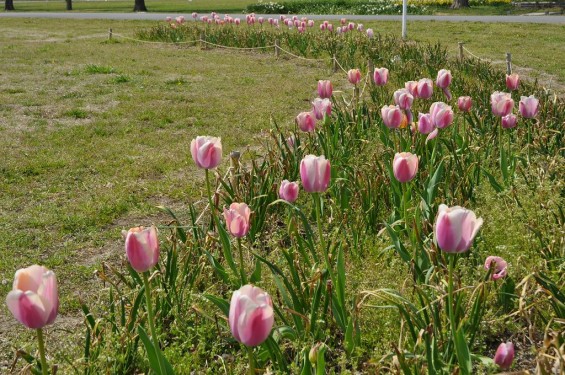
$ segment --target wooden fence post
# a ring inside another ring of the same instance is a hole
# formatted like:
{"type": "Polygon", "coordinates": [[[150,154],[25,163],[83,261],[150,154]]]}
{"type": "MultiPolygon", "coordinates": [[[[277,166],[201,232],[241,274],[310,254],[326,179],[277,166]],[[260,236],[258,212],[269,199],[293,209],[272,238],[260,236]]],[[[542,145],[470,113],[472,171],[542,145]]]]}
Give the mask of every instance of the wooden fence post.
{"type": "Polygon", "coordinates": [[[109,40],[111,40],[113,35],[113,33],[112,28],[109,28],[108,39],[109,40]]]}

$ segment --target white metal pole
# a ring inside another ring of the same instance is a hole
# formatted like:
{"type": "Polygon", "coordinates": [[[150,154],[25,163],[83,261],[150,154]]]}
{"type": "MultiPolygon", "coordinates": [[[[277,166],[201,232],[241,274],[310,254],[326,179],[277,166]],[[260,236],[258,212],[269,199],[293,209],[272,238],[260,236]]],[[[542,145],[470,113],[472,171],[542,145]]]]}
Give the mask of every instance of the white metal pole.
{"type": "Polygon", "coordinates": [[[406,26],[407,8],[407,0],[403,0],[402,11],[402,37],[404,40],[407,36],[406,26]]]}

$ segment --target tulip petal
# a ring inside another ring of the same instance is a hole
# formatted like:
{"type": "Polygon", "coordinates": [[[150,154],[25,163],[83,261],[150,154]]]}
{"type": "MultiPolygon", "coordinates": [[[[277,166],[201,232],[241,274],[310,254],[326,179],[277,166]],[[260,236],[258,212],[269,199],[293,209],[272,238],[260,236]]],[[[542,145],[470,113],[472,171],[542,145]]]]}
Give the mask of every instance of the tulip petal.
{"type": "Polygon", "coordinates": [[[39,295],[31,291],[23,292],[20,290],[15,291],[10,291],[6,299],[6,302],[10,311],[11,311],[15,318],[27,327],[33,329],[42,328],[46,323],[48,316],[48,312],[46,312],[43,302],[39,295]]]}

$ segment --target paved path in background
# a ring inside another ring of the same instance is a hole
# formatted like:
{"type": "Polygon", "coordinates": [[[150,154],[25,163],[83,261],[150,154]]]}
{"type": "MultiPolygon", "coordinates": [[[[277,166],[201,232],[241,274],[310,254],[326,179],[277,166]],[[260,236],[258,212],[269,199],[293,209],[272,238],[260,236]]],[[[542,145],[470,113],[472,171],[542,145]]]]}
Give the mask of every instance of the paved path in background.
{"type": "MultiPolygon", "coordinates": [[[[175,17],[182,15],[188,20],[192,20],[191,13],[86,13],[64,12],[21,12],[14,11],[0,13],[0,18],[47,18],[70,19],[96,19],[119,20],[162,20],[167,16],[175,17]]],[[[442,16],[408,15],[408,21],[432,21],[455,22],[487,22],[529,23],[552,24],[565,24],[565,16],[557,15],[542,15],[498,16],[442,16]]],[[[304,15],[310,19],[319,20],[333,20],[343,18],[362,21],[401,21],[401,16],[391,16],[333,15],[304,15]]],[[[245,18],[245,14],[229,14],[233,17],[245,18]]],[[[278,15],[259,15],[258,13],[257,17],[262,16],[266,18],[271,17],[275,17],[278,15]]]]}

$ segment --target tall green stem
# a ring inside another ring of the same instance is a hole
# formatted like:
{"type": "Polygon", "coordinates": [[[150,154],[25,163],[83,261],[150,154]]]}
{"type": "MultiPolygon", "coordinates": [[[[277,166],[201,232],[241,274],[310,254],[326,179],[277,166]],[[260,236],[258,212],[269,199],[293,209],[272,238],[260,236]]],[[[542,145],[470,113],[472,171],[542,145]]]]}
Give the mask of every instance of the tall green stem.
{"type": "Polygon", "coordinates": [[[319,193],[313,193],[316,216],[317,225],[321,249],[325,259],[328,272],[333,282],[333,273],[327,247],[325,242],[322,228],[321,215],[321,197],[319,193]]]}
{"type": "Polygon", "coordinates": [[[148,318],[152,339],[155,349],[157,353],[160,373],[163,374],[164,365],[162,363],[162,355],[160,350],[159,341],[158,343],[154,322],[154,318],[151,300],[151,293],[150,284],[148,278],[148,271],[142,273],[142,276],[144,285],[148,318]]]}
{"type": "Polygon", "coordinates": [[[215,216],[215,206],[212,200],[211,187],[210,188],[209,174],[209,170],[207,169],[205,169],[205,175],[207,191],[208,199],[210,207],[210,210],[212,214],[212,218],[213,217],[215,216]]]}
{"type": "Polygon", "coordinates": [[[39,348],[41,364],[42,373],[43,375],[47,375],[48,373],[48,369],[45,354],[45,350],[44,339],[43,335],[42,328],[39,328],[35,331],[37,331],[37,335],[39,348]]]}
{"type": "Polygon", "coordinates": [[[455,320],[454,306],[453,295],[453,270],[455,265],[455,261],[457,256],[456,254],[449,254],[448,252],[447,257],[449,258],[448,279],[448,294],[449,316],[450,322],[452,335],[454,336],[457,329],[457,324],[455,320]]]}
{"type": "Polygon", "coordinates": [[[256,371],[255,370],[255,362],[253,353],[253,349],[251,347],[245,346],[247,350],[248,354],[249,362],[249,374],[251,375],[255,375],[256,371]]]}
{"type": "Polygon", "coordinates": [[[247,283],[247,281],[245,273],[243,258],[243,253],[242,249],[241,238],[238,237],[237,240],[238,243],[239,257],[240,273],[241,277],[242,285],[246,285],[247,283]]]}

